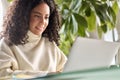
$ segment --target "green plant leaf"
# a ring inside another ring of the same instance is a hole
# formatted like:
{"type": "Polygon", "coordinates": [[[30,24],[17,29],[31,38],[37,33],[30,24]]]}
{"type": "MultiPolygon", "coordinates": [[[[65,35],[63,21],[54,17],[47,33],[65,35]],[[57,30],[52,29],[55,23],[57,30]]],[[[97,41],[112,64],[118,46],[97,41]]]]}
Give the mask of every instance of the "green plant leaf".
{"type": "Polygon", "coordinates": [[[119,9],[119,5],[117,1],[115,1],[112,6],[112,8],[117,16],[119,9]]]}
{"type": "Polygon", "coordinates": [[[99,38],[101,38],[103,33],[103,32],[100,26],[98,27],[97,28],[99,38]]]}
{"type": "Polygon", "coordinates": [[[81,2],[83,1],[79,0],[72,0],[70,5],[70,9],[76,12],[77,11],[78,11],[81,5],[81,2]]]}
{"type": "Polygon", "coordinates": [[[110,18],[109,16],[110,21],[114,26],[116,22],[116,15],[114,11],[110,6],[108,9],[108,11],[110,18]]]}
{"type": "Polygon", "coordinates": [[[78,24],[78,33],[80,36],[84,36],[85,38],[86,34],[86,29],[88,28],[88,24],[85,18],[82,16],[78,14],[74,13],[75,18],[78,24]]]}
{"type": "Polygon", "coordinates": [[[100,26],[103,32],[106,33],[107,31],[107,25],[105,24],[101,26],[100,26]]]}
{"type": "Polygon", "coordinates": [[[88,17],[86,17],[88,24],[88,31],[94,31],[96,29],[97,25],[95,24],[97,24],[96,15],[93,11],[91,11],[91,15],[88,17]]]}
{"type": "Polygon", "coordinates": [[[86,28],[88,27],[87,20],[82,16],[78,14],[74,13],[73,13],[77,22],[80,26],[82,26],[86,28]]]}
{"type": "Polygon", "coordinates": [[[97,5],[96,10],[96,12],[100,19],[103,24],[105,21],[110,21],[109,16],[107,13],[108,6],[107,5],[107,4],[103,4],[101,5],[97,5]],[[102,9],[102,10],[101,11],[101,9],[102,9]]]}
{"type": "Polygon", "coordinates": [[[85,11],[86,16],[89,17],[91,14],[91,10],[89,6],[85,11]]]}
{"type": "Polygon", "coordinates": [[[72,14],[71,19],[70,25],[73,25],[71,26],[72,28],[72,32],[73,34],[77,34],[78,29],[77,22],[75,19],[74,14],[73,16],[72,14]]]}
{"type": "Polygon", "coordinates": [[[80,14],[84,14],[86,9],[87,9],[88,5],[88,3],[87,2],[83,0],[81,3],[81,5],[78,13],[80,14]]]}

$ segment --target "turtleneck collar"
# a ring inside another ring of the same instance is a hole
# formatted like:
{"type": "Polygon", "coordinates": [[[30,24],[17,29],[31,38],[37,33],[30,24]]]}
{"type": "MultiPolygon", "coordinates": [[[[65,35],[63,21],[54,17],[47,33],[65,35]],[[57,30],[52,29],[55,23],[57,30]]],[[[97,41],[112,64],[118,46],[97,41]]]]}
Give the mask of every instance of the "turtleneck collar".
{"type": "Polygon", "coordinates": [[[27,34],[29,36],[28,41],[33,41],[40,40],[41,39],[41,35],[36,35],[29,30],[27,34]]]}

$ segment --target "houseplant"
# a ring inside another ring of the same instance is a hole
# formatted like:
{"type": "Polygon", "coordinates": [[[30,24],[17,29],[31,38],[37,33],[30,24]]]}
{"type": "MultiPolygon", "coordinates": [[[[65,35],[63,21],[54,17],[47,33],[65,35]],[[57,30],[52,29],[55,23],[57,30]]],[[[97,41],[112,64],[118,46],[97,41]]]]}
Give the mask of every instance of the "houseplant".
{"type": "Polygon", "coordinates": [[[78,36],[87,37],[89,36],[89,32],[97,31],[99,37],[101,38],[102,35],[108,31],[112,29],[114,29],[116,21],[116,16],[119,8],[118,5],[119,2],[116,0],[56,0],[57,4],[58,2],[60,13],[61,11],[62,19],[62,27],[60,32],[61,36],[61,43],[60,47],[66,54],[69,53],[69,50],[72,45],[73,42],[77,35],[78,36]]]}

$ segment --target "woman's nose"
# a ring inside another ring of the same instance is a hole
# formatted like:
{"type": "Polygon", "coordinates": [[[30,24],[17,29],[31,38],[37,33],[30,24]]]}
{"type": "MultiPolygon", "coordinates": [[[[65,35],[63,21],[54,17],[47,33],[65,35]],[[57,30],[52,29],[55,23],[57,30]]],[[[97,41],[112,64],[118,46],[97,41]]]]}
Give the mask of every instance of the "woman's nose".
{"type": "Polygon", "coordinates": [[[44,24],[45,22],[45,20],[43,16],[40,20],[41,21],[39,22],[44,24]]]}

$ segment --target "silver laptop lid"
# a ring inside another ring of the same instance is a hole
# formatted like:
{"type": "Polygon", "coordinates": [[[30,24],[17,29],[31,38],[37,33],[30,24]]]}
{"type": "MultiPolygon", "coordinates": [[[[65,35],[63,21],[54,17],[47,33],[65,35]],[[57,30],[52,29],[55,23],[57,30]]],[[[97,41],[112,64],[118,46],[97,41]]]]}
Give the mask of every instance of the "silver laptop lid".
{"type": "Polygon", "coordinates": [[[110,66],[112,61],[117,53],[120,46],[120,43],[114,42],[109,42],[101,40],[92,39],[86,38],[77,37],[72,47],[68,57],[68,61],[65,66],[64,72],[69,71],[71,71],[80,70],[93,68],[110,66]]]}

